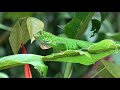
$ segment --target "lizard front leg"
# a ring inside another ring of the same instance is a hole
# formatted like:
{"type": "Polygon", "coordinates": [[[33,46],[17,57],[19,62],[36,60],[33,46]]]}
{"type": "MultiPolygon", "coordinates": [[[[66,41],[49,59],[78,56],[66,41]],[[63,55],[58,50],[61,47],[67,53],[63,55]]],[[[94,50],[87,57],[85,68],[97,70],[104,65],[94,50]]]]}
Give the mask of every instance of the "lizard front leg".
{"type": "Polygon", "coordinates": [[[53,48],[55,48],[59,50],[66,51],[64,50],[68,50],[68,48],[66,44],[64,43],[66,42],[55,42],[55,45],[54,43],[53,48]]]}

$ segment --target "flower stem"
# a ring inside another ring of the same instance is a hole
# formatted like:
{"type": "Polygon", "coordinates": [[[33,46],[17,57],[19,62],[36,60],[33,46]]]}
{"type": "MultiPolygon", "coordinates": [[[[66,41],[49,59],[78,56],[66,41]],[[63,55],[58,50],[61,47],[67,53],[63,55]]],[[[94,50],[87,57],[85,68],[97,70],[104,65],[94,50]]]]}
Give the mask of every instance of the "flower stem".
{"type": "Polygon", "coordinates": [[[32,78],[31,71],[29,65],[30,64],[25,64],[24,67],[25,74],[25,78],[32,78]]]}
{"type": "MultiPolygon", "coordinates": [[[[32,78],[31,70],[30,69],[29,64],[25,64],[24,66],[25,78],[32,78]]],[[[22,48],[22,54],[26,54],[27,52],[26,51],[26,47],[25,49],[23,42],[21,46],[22,48]]]]}
{"type": "Polygon", "coordinates": [[[72,73],[72,63],[66,63],[66,66],[63,78],[70,78],[70,77],[72,73]]]}

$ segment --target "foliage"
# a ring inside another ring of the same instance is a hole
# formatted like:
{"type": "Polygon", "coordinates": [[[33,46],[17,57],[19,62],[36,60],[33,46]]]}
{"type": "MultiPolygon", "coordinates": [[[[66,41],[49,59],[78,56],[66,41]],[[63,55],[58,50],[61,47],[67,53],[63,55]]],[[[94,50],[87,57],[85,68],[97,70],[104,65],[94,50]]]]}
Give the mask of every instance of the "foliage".
{"type": "Polygon", "coordinates": [[[120,66],[113,63],[107,62],[109,61],[102,60],[101,62],[103,63],[98,67],[99,73],[97,75],[102,77],[105,78],[119,78],[120,76],[120,72],[119,74],[120,70],[120,68],[119,70],[120,66]]]}
{"type": "Polygon", "coordinates": [[[41,61],[42,56],[29,54],[18,54],[16,55],[12,55],[4,57],[0,59],[0,69],[4,69],[12,67],[21,65],[26,64],[30,64],[34,66],[34,68],[38,70],[38,72],[43,74],[43,76],[46,76],[47,72],[47,66],[45,65],[44,64],[42,60],[41,61]]]}
{"type": "MultiPolygon", "coordinates": [[[[30,66],[32,71],[33,77],[40,77],[41,74],[45,77],[64,77],[63,74],[67,75],[66,77],[84,77],[84,75],[91,71],[92,73],[91,77],[101,76],[104,78],[110,77],[119,78],[119,66],[116,64],[119,64],[119,55],[117,55],[119,51],[120,47],[119,39],[119,22],[114,20],[120,19],[119,18],[119,14],[113,13],[99,12],[101,13],[89,12],[58,12],[54,13],[34,12],[16,12],[10,13],[12,12],[7,12],[5,13],[1,12],[0,15],[1,19],[0,20],[1,24],[0,25],[0,51],[1,55],[0,62],[0,70],[5,73],[10,77],[24,77],[22,72],[18,73],[16,69],[18,69],[22,70],[24,68],[18,67],[16,67],[22,65],[26,64],[30,64],[34,66],[30,66]],[[86,42],[91,43],[91,38],[93,43],[91,45],[84,48],[79,48],[75,50],[73,50],[69,48],[69,50],[54,50],[54,46],[49,49],[43,50],[39,46],[39,45],[34,36],[35,35],[39,33],[39,34],[43,31],[45,31],[49,33],[53,33],[55,35],[60,35],[55,37],[63,37],[63,39],[68,38],[72,38],[73,40],[78,39],[78,41],[80,41],[79,39],[86,42]],[[107,56],[115,62],[109,62],[108,58],[107,61],[103,60],[101,61],[102,63],[96,68],[91,70],[89,69],[98,63],[96,62],[100,62],[99,60],[104,58],[107,56]],[[20,54],[21,52],[21,44],[24,43],[28,53],[31,53],[29,54],[20,54]],[[14,69],[17,75],[13,74],[12,75],[14,69]],[[75,67],[77,71],[75,73],[75,67]],[[118,24],[115,24],[116,21],[118,24]],[[64,64],[67,63],[69,64],[64,64]],[[74,64],[73,66],[71,65],[74,64]],[[35,69],[32,68],[34,67],[35,69]]],[[[0,76],[6,78],[6,76],[4,75],[0,76]]]]}

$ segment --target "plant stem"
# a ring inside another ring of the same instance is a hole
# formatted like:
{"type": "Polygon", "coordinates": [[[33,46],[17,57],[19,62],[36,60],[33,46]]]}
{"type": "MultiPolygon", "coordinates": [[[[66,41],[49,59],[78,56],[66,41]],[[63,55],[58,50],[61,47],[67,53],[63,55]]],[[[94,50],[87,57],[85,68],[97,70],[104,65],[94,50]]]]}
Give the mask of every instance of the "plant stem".
{"type": "Polygon", "coordinates": [[[0,29],[5,29],[3,30],[11,31],[11,27],[4,25],[0,23],[0,29]]]}
{"type": "Polygon", "coordinates": [[[72,63],[66,63],[66,66],[63,78],[70,78],[70,77],[72,73],[72,63]]]}
{"type": "Polygon", "coordinates": [[[32,78],[31,71],[29,65],[30,64],[26,64],[24,65],[24,69],[25,73],[24,71],[25,75],[25,78],[32,78]]]}
{"type": "MultiPolygon", "coordinates": [[[[29,64],[25,64],[24,66],[25,78],[32,78],[31,70],[30,69],[29,64]]],[[[23,42],[21,46],[22,48],[22,54],[26,54],[27,52],[26,51],[26,47],[25,49],[23,42]]]]}

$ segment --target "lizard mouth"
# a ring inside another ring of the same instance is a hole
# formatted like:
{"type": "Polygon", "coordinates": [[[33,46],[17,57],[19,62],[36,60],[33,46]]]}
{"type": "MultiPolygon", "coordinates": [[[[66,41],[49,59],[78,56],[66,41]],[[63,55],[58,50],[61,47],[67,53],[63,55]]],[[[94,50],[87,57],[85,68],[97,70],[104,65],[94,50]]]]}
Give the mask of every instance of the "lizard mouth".
{"type": "Polygon", "coordinates": [[[51,47],[48,43],[44,43],[39,41],[39,43],[38,41],[39,45],[43,50],[51,48],[51,47]]]}

